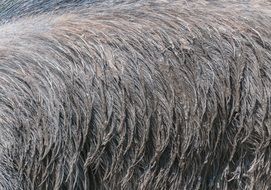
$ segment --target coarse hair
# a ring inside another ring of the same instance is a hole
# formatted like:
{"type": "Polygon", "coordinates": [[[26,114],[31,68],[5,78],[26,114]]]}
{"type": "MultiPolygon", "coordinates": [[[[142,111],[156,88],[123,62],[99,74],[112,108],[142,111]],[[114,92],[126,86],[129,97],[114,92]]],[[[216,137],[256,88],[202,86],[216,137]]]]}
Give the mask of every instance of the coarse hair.
{"type": "Polygon", "coordinates": [[[0,189],[8,189],[194,189],[267,189],[271,186],[270,157],[271,123],[270,119],[271,69],[271,6],[267,1],[233,2],[219,1],[214,2],[200,0],[191,2],[178,0],[171,1],[137,0],[124,2],[118,1],[104,1],[83,6],[67,6],[54,10],[30,12],[26,15],[13,15],[0,25],[0,189]]]}

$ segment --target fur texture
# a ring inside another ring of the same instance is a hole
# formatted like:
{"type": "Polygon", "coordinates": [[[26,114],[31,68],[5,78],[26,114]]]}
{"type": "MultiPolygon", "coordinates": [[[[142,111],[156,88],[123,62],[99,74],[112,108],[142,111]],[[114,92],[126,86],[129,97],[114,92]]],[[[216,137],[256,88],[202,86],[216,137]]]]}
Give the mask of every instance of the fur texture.
{"type": "MultiPolygon", "coordinates": [[[[194,189],[267,189],[271,187],[271,143],[271,122],[270,118],[271,98],[271,10],[270,2],[264,1],[239,2],[209,1],[148,1],[115,1],[96,3],[88,1],[78,1],[78,7],[63,3],[59,9],[52,7],[43,11],[43,7],[31,11],[27,14],[11,11],[13,7],[3,10],[1,19],[6,21],[0,27],[0,189],[16,189],[194,189]],[[79,5],[86,2],[86,6],[79,5]]],[[[23,6],[36,5],[29,2],[23,6]]]]}

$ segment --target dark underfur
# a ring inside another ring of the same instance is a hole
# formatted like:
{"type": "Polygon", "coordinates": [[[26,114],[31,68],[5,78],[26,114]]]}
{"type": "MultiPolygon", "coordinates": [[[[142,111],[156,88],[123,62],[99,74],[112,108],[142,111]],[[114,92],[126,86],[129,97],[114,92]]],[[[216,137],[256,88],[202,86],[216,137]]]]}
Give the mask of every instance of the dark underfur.
{"type": "Polygon", "coordinates": [[[96,3],[82,1],[63,1],[63,7],[54,8],[54,3],[50,4],[52,8],[42,11],[37,9],[27,14],[21,13],[19,7],[42,6],[38,4],[18,4],[12,16],[12,5],[7,5],[0,18],[4,22],[0,27],[0,189],[147,189],[268,189],[271,185],[271,122],[270,118],[271,98],[271,10],[270,1],[252,1],[243,3],[220,1],[135,1],[100,1],[96,3]],[[85,6],[73,6],[77,4],[86,3],[85,6]]]}

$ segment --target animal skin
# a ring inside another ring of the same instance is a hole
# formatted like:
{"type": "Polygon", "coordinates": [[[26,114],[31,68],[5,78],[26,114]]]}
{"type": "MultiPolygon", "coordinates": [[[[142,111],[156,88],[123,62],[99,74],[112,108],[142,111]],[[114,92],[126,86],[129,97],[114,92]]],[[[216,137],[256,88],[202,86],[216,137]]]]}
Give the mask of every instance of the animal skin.
{"type": "Polygon", "coordinates": [[[47,189],[144,190],[159,189],[163,190],[228,189],[270,189],[271,185],[271,56],[271,1],[234,1],[130,0],[126,1],[114,0],[77,0],[40,0],[36,1],[18,0],[3,0],[0,4],[0,179],[0,189],[10,190],[47,189]]]}

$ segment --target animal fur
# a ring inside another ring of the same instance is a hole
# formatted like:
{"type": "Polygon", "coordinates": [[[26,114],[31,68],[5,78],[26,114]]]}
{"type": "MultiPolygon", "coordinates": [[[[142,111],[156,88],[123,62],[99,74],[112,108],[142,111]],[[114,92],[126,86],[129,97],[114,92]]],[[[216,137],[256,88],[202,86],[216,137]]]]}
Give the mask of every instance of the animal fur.
{"type": "MultiPolygon", "coordinates": [[[[271,7],[268,1],[252,1],[248,2],[228,1],[156,1],[152,0],[108,1],[94,2],[81,0],[70,5],[63,1],[63,6],[46,9],[41,6],[32,10],[34,3],[23,1],[12,11],[14,6],[9,5],[3,8],[0,29],[0,189],[12,190],[17,189],[152,189],[269,189],[271,185],[271,114],[271,7]],[[30,10],[27,14],[19,10],[30,10]]],[[[7,0],[2,5],[8,5],[7,0]]]]}

